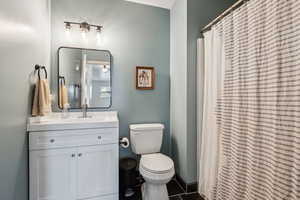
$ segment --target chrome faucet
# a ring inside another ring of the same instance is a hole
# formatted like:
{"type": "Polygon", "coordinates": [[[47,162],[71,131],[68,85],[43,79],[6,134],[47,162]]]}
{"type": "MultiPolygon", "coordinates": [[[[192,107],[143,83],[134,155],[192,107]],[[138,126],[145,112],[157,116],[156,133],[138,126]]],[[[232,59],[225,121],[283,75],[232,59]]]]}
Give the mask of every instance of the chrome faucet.
{"type": "Polygon", "coordinates": [[[88,117],[87,114],[88,105],[86,103],[82,105],[82,115],[83,113],[82,117],[84,118],[87,118],[88,117]]]}

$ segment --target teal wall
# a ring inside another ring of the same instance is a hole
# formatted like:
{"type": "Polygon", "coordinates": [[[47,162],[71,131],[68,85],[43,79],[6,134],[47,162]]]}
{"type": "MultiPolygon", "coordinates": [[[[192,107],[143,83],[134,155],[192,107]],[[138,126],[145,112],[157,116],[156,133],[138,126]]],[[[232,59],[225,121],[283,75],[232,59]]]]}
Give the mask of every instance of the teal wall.
{"type": "Polygon", "coordinates": [[[28,146],[26,130],[26,123],[30,110],[31,99],[30,94],[31,89],[30,86],[29,75],[33,72],[35,64],[39,64],[49,66],[49,44],[50,40],[49,35],[49,9],[48,0],[29,0],[25,1],[16,0],[0,1],[0,85],[1,89],[0,98],[0,176],[0,200],[28,200],[28,146]]]}
{"type": "MultiPolygon", "coordinates": [[[[178,175],[187,183],[192,183],[197,182],[197,166],[198,162],[197,153],[197,144],[201,135],[197,136],[197,89],[196,80],[204,77],[196,77],[197,73],[197,40],[200,36],[201,29],[234,3],[236,0],[177,0],[172,9],[171,10],[171,114],[170,118],[171,130],[171,146],[173,159],[175,160],[176,168],[178,175]]],[[[199,98],[198,102],[201,106],[201,101],[199,98]]],[[[202,84],[197,87],[202,87],[202,84]]]]}
{"type": "MultiPolygon", "coordinates": [[[[111,110],[115,110],[119,112],[120,126],[120,136],[128,136],[129,132],[128,124],[135,123],[148,123],[157,122],[164,123],[166,127],[162,152],[169,153],[169,144],[170,138],[169,134],[170,100],[170,39],[170,14],[169,10],[123,1],[125,0],[52,0],[51,23],[52,35],[51,47],[52,65],[52,89],[56,92],[57,54],[57,49],[61,46],[83,47],[88,48],[105,49],[111,51],[113,58],[113,87],[112,106],[111,110]],[[104,26],[103,33],[103,38],[104,42],[100,45],[96,45],[95,36],[91,31],[87,36],[87,41],[83,40],[78,29],[74,27],[71,32],[71,39],[66,36],[64,29],[64,21],[72,21],[79,22],[86,21],[92,24],[100,24],[104,26]],[[135,89],[135,66],[154,66],[156,70],[156,88],[152,91],[140,91],[135,89]]],[[[124,150],[121,149],[121,156],[130,155],[130,149],[124,150]]]]}
{"type": "Polygon", "coordinates": [[[200,36],[200,31],[208,24],[220,14],[236,2],[236,0],[187,0],[187,67],[187,131],[187,172],[187,176],[186,181],[189,183],[197,181],[197,128],[197,115],[196,111],[197,106],[197,102],[196,98],[197,92],[196,80],[202,77],[196,77],[197,73],[197,56],[197,40],[200,36]]]}
{"type": "Polygon", "coordinates": [[[175,165],[176,173],[186,180],[187,174],[187,129],[186,125],[187,123],[187,91],[187,53],[187,0],[177,0],[174,4],[171,10],[171,62],[170,66],[171,88],[170,109],[171,113],[170,117],[171,141],[172,157],[174,161],[175,165]]]}

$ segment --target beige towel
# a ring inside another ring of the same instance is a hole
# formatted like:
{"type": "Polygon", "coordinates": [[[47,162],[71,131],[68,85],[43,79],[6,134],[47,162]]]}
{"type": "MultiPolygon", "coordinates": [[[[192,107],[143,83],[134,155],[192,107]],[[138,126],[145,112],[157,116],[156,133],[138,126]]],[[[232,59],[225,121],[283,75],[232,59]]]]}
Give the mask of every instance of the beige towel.
{"type": "Polygon", "coordinates": [[[35,87],[34,94],[33,104],[32,109],[32,116],[43,116],[48,114],[51,113],[51,101],[50,90],[48,82],[48,80],[44,79],[40,80],[37,80],[35,87]]]}
{"type": "Polygon", "coordinates": [[[59,104],[60,108],[64,109],[65,108],[69,105],[68,98],[68,92],[66,86],[63,84],[61,84],[59,88],[59,104]]]}

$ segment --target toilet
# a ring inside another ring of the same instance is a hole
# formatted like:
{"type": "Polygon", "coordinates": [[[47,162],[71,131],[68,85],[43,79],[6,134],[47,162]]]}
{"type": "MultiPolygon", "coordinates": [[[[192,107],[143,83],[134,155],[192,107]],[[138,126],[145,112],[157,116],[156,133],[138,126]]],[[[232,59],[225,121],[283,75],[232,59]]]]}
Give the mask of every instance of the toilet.
{"type": "Polygon", "coordinates": [[[139,172],[143,177],[145,181],[141,188],[142,192],[142,196],[143,200],[169,200],[166,184],[171,180],[175,173],[174,164],[171,158],[159,152],[162,145],[164,126],[163,124],[131,124],[130,127],[130,135],[131,145],[132,151],[136,154],[141,156],[139,164],[139,172]]]}

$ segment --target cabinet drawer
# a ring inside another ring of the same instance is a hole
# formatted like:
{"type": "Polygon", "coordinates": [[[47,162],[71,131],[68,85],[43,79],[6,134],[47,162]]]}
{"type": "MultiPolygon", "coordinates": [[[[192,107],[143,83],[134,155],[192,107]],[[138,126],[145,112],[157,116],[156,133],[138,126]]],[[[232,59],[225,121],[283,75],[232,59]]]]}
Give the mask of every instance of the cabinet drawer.
{"type": "Polygon", "coordinates": [[[30,132],[29,137],[29,150],[36,150],[53,148],[57,148],[70,147],[94,145],[103,144],[109,144],[118,143],[119,134],[118,133],[118,128],[108,128],[104,129],[99,129],[77,130],[56,131],[38,132],[30,132]]]}

